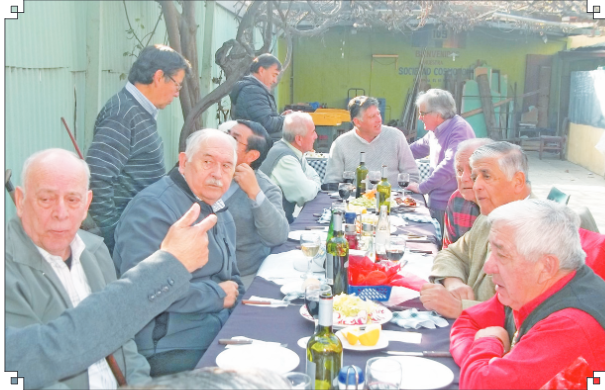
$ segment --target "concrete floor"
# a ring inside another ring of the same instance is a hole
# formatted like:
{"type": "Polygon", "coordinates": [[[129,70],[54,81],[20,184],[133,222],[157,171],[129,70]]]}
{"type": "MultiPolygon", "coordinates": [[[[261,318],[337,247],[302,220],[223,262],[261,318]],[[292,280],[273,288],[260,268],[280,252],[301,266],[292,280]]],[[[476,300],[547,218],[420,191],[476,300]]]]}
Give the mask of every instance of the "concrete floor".
{"type": "Polygon", "coordinates": [[[532,185],[532,191],[538,198],[545,199],[553,185],[565,193],[570,195],[569,207],[575,210],[582,206],[589,208],[601,233],[605,233],[605,178],[597,175],[582,167],[565,160],[559,160],[558,154],[544,153],[542,160],[538,159],[538,151],[526,151],[529,162],[529,179],[532,185]]]}

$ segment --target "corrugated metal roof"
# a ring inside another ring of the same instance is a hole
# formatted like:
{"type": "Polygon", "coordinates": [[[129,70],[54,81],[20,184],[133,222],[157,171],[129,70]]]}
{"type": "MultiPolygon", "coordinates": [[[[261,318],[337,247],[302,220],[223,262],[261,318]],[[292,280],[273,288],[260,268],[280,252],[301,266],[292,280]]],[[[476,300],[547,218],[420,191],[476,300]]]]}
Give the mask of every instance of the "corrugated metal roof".
{"type": "Polygon", "coordinates": [[[76,23],[76,8],[82,8],[81,2],[63,1],[27,1],[24,5],[24,13],[20,14],[18,19],[9,19],[6,24],[5,65],[10,66],[30,68],[49,68],[85,66],[86,49],[85,42],[81,38],[86,35],[84,31],[75,31],[79,27],[83,27],[76,23]]]}

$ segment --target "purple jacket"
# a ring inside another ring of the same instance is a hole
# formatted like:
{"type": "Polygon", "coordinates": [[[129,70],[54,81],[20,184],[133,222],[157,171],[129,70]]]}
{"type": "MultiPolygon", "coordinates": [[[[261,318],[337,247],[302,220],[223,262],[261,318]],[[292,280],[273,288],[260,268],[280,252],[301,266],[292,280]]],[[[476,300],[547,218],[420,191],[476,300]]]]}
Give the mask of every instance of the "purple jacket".
{"type": "Polygon", "coordinates": [[[419,184],[419,191],[423,194],[428,194],[428,205],[430,209],[445,210],[449,199],[451,195],[457,188],[454,166],[454,157],[459,143],[468,139],[475,138],[474,131],[468,122],[458,115],[457,115],[442,124],[434,131],[428,131],[426,135],[412,144],[410,148],[415,159],[422,158],[430,154],[430,171],[429,176],[426,180],[419,184]]]}

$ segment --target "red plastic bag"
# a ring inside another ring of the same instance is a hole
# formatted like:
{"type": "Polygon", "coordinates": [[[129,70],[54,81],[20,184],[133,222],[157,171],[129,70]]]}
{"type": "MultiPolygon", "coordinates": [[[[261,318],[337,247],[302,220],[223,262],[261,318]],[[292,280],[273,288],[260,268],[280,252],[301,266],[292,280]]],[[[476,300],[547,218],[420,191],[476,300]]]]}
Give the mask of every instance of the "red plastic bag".
{"type": "Polygon", "coordinates": [[[580,356],[569,366],[557,374],[545,384],[540,389],[587,389],[587,378],[594,375],[585,359],[580,356]]]}

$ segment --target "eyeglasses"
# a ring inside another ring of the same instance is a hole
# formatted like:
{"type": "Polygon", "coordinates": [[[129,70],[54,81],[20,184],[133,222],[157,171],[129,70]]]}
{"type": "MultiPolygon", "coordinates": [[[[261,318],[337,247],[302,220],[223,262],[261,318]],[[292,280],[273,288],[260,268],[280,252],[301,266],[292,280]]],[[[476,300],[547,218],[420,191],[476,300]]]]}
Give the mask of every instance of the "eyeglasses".
{"type": "Polygon", "coordinates": [[[228,130],[227,133],[233,137],[236,141],[236,142],[240,143],[240,144],[245,146],[248,147],[248,144],[242,142],[237,139],[231,132],[231,130],[228,130]]]}
{"type": "Polygon", "coordinates": [[[177,88],[177,91],[180,91],[181,90],[183,86],[182,83],[179,83],[174,80],[171,76],[168,76],[168,78],[174,82],[177,88]]]}
{"type": "Polygon", "coordinates": [[[419,116],[421,117],[425,117],[427,115],[432,113],[432,111],[422,112],[424,111],[419,111],[419,116]]]}

